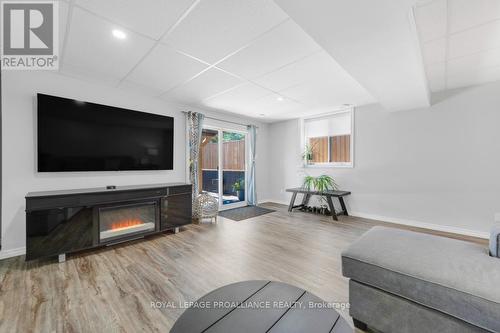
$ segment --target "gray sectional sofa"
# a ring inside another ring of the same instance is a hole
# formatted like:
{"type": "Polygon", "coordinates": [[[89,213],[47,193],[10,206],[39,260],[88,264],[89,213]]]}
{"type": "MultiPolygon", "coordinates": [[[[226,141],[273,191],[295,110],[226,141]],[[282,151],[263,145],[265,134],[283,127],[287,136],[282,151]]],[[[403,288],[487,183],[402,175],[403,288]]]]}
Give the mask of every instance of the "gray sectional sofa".
{"type": "Polygon", "coordinates": [[[383,333],[421,333],[500,332],[500,259],[489,256],[486,246],[458,240],[396,229],[380,227],[374,227],[343,252],[342,259],[343,275],[349,278],[350,312],[356,327],[363,329],[367,326],[383,333]]]}

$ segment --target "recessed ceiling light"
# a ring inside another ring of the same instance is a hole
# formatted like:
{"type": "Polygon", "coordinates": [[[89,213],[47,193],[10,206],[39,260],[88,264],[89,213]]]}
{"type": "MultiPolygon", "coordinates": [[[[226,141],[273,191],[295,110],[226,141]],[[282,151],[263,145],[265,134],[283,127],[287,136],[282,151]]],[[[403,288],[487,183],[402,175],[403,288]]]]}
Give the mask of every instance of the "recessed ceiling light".
{"type": "Polygon", "coordinates": [[[113,28],[112,33],[115,38],[123,40],[124,39],[127,37],[126,33],[123,31],[118,29],[114,29],[113,28]]]}
{"type": "Polygon", "coordinates": [[[278,96],[277,99],[277,101],[281,101],[280,102],[284,100],[285,99],[281,96],[278,96]]]}

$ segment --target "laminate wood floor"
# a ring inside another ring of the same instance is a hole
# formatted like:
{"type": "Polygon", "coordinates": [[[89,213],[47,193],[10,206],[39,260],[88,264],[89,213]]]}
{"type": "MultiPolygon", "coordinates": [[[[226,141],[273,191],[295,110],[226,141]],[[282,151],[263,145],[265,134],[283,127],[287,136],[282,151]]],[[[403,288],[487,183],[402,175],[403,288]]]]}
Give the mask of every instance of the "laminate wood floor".
{"type": "MultiPolygon", "coordinates": [[[[285,206],[269,203],[262,205],[278,211],[269,214],[238,222],[220,218],[218,224],[192,224],[177,234],[168,234],[130,243],[69,256],[66,262],[60,264],[54,261],[38,261],[25,263],[23,256],[0,261],[0,332],[167,332],[183,311],[183,302],[193,301],[214,289],[237,281],[257,279],[282,281],[305,289],[330,302],[348,302],[348,280],[342,277],[340,254],[345,247],[370,228],[384,223],[353,217],[341,217],[338,223],[327,217],[298,212],[288,213],[285,206]],[[164,302],[160,307],[151,305],[155,302],[164,302]]],[[[352,323],[346,310],[338,311],[352,323]]],[[[483,240],[468,238],[468,240],[484,243],[483,240]]]]}

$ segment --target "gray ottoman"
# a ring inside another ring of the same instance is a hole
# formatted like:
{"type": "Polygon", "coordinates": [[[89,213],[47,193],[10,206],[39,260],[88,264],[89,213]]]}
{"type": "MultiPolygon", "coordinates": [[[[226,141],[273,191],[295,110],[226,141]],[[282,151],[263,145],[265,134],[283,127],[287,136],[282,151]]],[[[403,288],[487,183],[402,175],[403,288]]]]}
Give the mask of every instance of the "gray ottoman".
{"type": "Polygon", "coordinates": [[[366,233],[342,253],[342,262],[343,274],[350,279],[350,313],[359,328],[371,327],[385,333],[424,332],[454,333],[461,332],[500,332],[500,259],[489,256],[486,247],[468,242],[391,228],[375,227],[366,233]]]}

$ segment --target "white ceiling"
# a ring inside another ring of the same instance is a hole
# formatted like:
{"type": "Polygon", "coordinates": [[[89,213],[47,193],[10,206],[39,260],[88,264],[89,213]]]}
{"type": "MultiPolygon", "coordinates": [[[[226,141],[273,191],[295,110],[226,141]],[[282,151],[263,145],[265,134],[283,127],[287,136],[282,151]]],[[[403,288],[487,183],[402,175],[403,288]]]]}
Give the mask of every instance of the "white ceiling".
{"type": "Polygon", "coordinates": [[[375,97],[375,99],[388,110],[393,111],[429,106],[430,101],[426,78],[424,73],[415,30],[411,20],[410,13],[415,0],[379,0],[375,1],[357,0],[314,0],[310,1],[298,0],[274,0],[344,68],[375,97]]]}
{"type": "MultiPolygon", "coordinates": [[[[360,105],[379,102],[394,110],[420,106],[428,102],[428,92],[422,61],[417,52],[418,42],[412,39],[411,23],[407,14],[416,0],[381,0],[373,4],[362,0],[141,0],[60,0],[61,74],[111,85],[175,103],[236,113],[271,121],[321,113],[337,109],[345,104],[360,105]],[[126,32],[127,38],[121,41],[112,36],[113,28],[126,32]],[[352,14],[359,13],[359,1],[367,8],[357,20],[352,14]],[[323,28],[322,34],[318,34],[316,28],[323,28]]],[[[444,0],[426,0],[418,2],[417,17],[427,75],[433,91],[456,86],[467,79],[470,85],[500,76],[500,70],[491,70],[500,57],[495,47],[500,45],[499,0],[450,0],[451,6],[444,0]],[[481,3],[480,8],[469,8],[470,2],[481,3]]]]}
{"type": "Polygon", "coordinates": [[[438,91],[475,85],[500,80],[500,0],[426,0],[417,2],[416,19],[426,71],[431,91],[438,91]]]}
{"type": "Polygon", "coordinates": [[[278,6],[271,0],[150,0],[146,1],[126,0],[75,0],[61,3],[61,18],[62,61],[61,72],[66,75],[108,84],[180,104],[203,107],[237,113],[270,121],[334,110],[345,104],[361,105],[375,102],[372,96],[358,83],[278,6]],[[126,40],[117,40],[111,33],[114,28],[122,30],[127,34],[126,40]]]}

